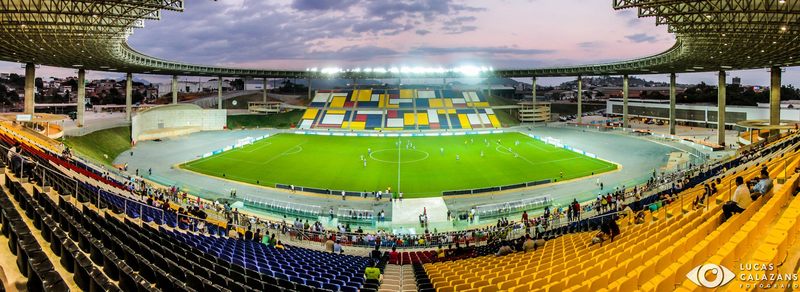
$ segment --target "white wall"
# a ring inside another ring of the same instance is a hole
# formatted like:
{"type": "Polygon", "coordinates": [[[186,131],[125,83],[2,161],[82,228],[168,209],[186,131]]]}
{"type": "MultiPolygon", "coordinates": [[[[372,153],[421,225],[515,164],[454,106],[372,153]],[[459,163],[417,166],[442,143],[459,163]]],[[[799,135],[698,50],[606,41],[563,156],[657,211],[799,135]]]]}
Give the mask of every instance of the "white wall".
{"type": "Polygon", "coordinates": [[[132,141],[138,141],[140,137],[145,137],[142,139],[153,139],[173,136],[200,131],[222,130],[226,125],[226,120],[227,110],[188,108],[185,106],[180,106],[173,109],[156,107],[155,110],[148,110],[135,115],[132,119],[132,141]]]}

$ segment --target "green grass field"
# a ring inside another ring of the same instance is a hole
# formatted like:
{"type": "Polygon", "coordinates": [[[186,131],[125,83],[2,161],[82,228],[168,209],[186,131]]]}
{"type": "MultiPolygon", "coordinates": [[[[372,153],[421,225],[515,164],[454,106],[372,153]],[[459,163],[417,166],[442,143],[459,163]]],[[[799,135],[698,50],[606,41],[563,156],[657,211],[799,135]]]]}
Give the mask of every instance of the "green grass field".
{"type": "Polygon", "coordinates": [[[512,133],[435,137],[355,137],[279,134],[247,146],[210,157],[186,163],[183,168],[200,173],[227,178],[253,184],[272,186],[277,183],[336,190],[363,191],[385,190],[389,186],[394,191],[401,190],[406,198],[440,196],[442,191],[481,188],[548,179],[558,179],[562,170],[565,180],[617,169],[615,164],[591,158],[541,142],[519,133],[512,133]],[[360,159],[365,156],[366,164],[360,159]]]}
{"type": "Polygon", "coordinates": [[[120,127],[101,130],[90,133],[83,136],[68,136],[63,139],[63,143],[78,153],[96,161],[103,163],[107,165],[111,165],[114,159],[121,153],[131,148],[131,136],[130,127],[120,127]]]}

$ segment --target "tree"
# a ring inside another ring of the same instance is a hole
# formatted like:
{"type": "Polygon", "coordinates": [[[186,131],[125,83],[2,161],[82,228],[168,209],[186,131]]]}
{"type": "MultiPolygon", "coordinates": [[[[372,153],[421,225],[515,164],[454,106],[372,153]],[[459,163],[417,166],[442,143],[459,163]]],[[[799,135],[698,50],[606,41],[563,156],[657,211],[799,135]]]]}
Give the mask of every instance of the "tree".
{"type": "Polygon", "coordinates": [[[234,90],[244,90],[244,81],[241,79],[238,78],[230,82],[231,86],[234,90]]]}

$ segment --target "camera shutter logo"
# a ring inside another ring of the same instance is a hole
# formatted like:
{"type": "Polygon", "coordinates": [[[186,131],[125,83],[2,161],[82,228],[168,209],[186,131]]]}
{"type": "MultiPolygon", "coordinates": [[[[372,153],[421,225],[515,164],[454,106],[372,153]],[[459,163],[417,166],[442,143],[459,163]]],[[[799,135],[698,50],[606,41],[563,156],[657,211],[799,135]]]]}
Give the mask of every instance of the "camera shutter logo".
{"type": "Polygon", "coordinates": [[[735,274],[727,268],[723,266],[714,264],[703,264],[693,269],[686,275],[689,280],[699,286],[707,288],[715,288],[723,286],[731,281],[735,278],[735,274]],[[717,276],[710,280],[705,276],[709,273],[717,276]]]}

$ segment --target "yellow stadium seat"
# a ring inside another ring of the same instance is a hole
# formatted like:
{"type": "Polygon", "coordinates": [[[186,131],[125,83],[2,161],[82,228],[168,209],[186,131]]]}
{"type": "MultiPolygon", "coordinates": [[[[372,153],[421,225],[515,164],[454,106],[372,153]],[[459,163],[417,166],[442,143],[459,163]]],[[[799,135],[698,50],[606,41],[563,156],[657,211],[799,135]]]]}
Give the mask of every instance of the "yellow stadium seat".
{"type": "Polygon", "coordinates": [[[638,290],[637,278],[635,277],[627,277],[622,283],[619,290],[622,291],[633,291],[638,290]]]}
{"type": "Polygon", "coordinates": [[[506,281],[507,277],[507,275],[504,275],[500,274],[502,275],[497,275],[497,277],[495,278],[489,279],[490,284],[498,284],[504,281],[506,281]]]}
{"type": "Polygon", "coordinates": [[[379,97],[379,108],[385,108],[388,103],[388,98],[385,94],[381,94],[379,97]]]}
{"type": "Polygon", "coordinates": [[[426,113],[418,113],[417,116],[417,124],[420,125],[429,125],[429,121],[428,114],[426,113]]]}
{"type": "Polygon", "coordinates": [[[547,292],[559,292],[563,290],[564,284],[564,283],[560,281],[556,281],[556,282],[550,284],[545,287],[547,292]]]}
{"type": "Polygon", "coordinates": [[[363,102],[367,102],[371,100],[372,95],[372,91],[371,89],[368,89],[364,90],[359,90],[358,99],[358,101],[363,102]]]}
{"type": "Polygon", "coordinates": [[[302,117],[302,119],[308,120],[312,120],[315,119],[316,116],[319,111],[318,109],[312,108],[308,108],[302,117]]]}
{"type": "Polygon", "coordinates": [[[472,128],[468,118],[466,114],[458,114],[458,118],[461,126],[463,129],[470,129],[472,128]]]}
{"type": "Polygon", "coordinates": [[[474,288],[478,288],[492,285],[486,280],[476,280],[476,281],[469,282],[471,281],[467,281],[467,283],[471,283],[471,287],[474,288]]]}
{"type": "Polygon", "coordinates": [[[456,285],[454,287],[455,292],[456,291],[464,291],[471,288],[471,284],[467,283],[464,283],[456,285]]]}
{"type": "Polygon", "coordinates": [[[334,108],[341,108],[343,107],[345,102],[346,102],[346,97],[340,96],[336,96],[338,97],[333,97],[333,98],[329,106],[329,107],[334,108]]]}
{"type": "MultiPolygon", "coordinates": [[[[443,101],[440,99],[430,99],[429,102],[429,108],[442,108],[443,106],[443,101]]],[[[440,112],[443,113],[445,112],[440,112]]]]}
{"type": "Polygon", "coordinates": [[[497,285],[491,285],[490,283],[490,285],[482,287],[478,290],[481,292],[497,292],[499,291],[497,285]]]}
{"type": "Polygon", "coordinates": [[[497,115],[491,114],[489,115],[488,116],[489,120],[493,127],[497,128],[502,127],[502,125],[496,116],[497,115]]]}
{"type": "Polygon", "coordinates": [[[454,286],[466,283],[466,280],[462,279],[459,279],[455,280],[449,281],[449,285],[452,286],[454,286]]]}
{"type": "Polygon", "coordinates": [[[608,275],[605,274],[600,276],[592,278],[589,281],[591,285],[590,287],[590,291],[596,291],[600,289],[608,286],[608,275]]]}
{"type": "Polygon", "coordinates": [[[507,280],[497,285],[500,290],[508,290],[513,287],[516,286],[516,279],[509,279],[511,280],[507,280]]]}
{"type": "Polygon", "coordinates": [[[414,90],[410,89],[401,89],[400,92],[399,97],[403,99],[409,99],[414,97],[414,90]]]}
{"type": "Polygon", "coordinates": [[[437,292],[455,292],[455,291],[453,286],[444,286],[446,287],[437,288],[437,292]]]}
{"type": "Polygon", "coordinates": [[[528,284],[521,284],[523,285],[518,285],[514,287],[509,290],[511,292],[526,292],[531,291],[530,285],[528,284]]]}
{"type": "Polygon", "coordinates": [[[403,117],[404,119],[404,124],[405,126],[414,125],[415,123],[415,118],[413,113],[405,113],[403,117]]]}

